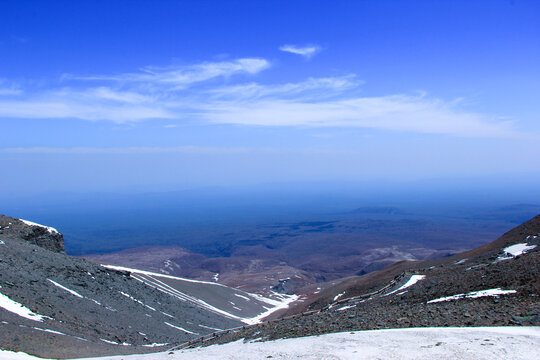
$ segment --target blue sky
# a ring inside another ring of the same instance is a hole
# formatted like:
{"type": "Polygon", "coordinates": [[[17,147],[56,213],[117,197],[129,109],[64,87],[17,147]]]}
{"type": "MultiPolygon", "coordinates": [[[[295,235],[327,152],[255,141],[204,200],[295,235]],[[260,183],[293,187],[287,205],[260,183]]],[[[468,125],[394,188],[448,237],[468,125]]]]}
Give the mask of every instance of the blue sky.
{"type": "Polygon", "coordinates": [[[0,7],[0,161],[6,170],[0,178],[1,187],[19,193],[174,190],[210,186],[240,186],[273,183],[415,181],[484,178],[526,179],[540,175],[539,119],[540,69],[540,2],[534,1],[53,1],[1,1],[0,7]]]}

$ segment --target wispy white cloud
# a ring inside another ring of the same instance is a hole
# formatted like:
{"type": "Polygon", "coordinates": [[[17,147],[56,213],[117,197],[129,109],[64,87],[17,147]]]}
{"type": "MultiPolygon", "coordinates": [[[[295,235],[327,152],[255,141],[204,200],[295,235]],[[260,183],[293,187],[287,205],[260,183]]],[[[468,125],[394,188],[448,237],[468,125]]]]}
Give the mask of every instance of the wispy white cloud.
{"type": "Polygon", "coordinates": [[[300,97],[304,99],[311,98],[318,100],[342,94],[347,91],[352,91],[364,82],[357,79],[355,75],[346,75],[348,76],[319,78],[310,78],[305,81],[294,83],[267,85],[262,85],[257,83],[253,83],[242,84],[224,87],[218,87],[208,90],[208,93],[212,95],[214,99],[245,99],[250,100],[271,97],[285,98],[290,97],[300,97]]]}
{"type": "Polygon", "coordinates": [[[22,93],[22,91],[20,87],[16,84],[9,83],[8,81],[4,79],[0,79],[0,96],[18,95],[22,93]]]}
{"type": "Polygon", "coordinates": [[[249,126],[339,127],[359,127],[373,129],[473,137],[498,137],[521,136],[514,128],[512,122],[488,115],[466,110],[459,101],[438,99],[425,94],[416,95],[400,94],[381,96],[366,96],[360,91],[362,82],[353,74],[345,76],[311,78],[298,82],[263,84],[258,82],[230,81],[216,83],[210,80],[220,77],[227,77],[240,73],[255,74],[270,66],[266,60],[250,58],[222,62],[197,64],[171,69],[148,68],[143,73],[112,76],[97,76],[90,79],[79,77],[67,86],[65,82],[76,78],[65,77],[59,87],[43,91],[25,92],[0,96],[0,118],[32,118],[37,119],[70,118],[94,121],[104,120],[119,123],[126,123],[156,119],[166,119],[169,127],[187,120],[208,123],[233,124],[249,126]]]}
{"type": "Polygon", "coordinates": [[[184,87],[192,84],[206,81],[220,77],[229,77],[236,74],[246,73],[247,74],[255,74],[270,67],[270,63],[267,60],[258,58],[242,58],[231,61],[215,62],[204,62],[199,64],[184,66],[158,67],[147,67],[142,69],[137,73],[120,74],[111,76],[105,75],[81,76],[66,74],[62,77],[65,79],[77,80],[108,81],[130,83],[138,83],[157,84],[184,87]]]}
{"type": "Polygon", "coordinates": [[[210,105],[204,115],[206,120],[221,123],[267,126],[338,127],[358,127],[385,130],[450,135],[466,137],[499,137],[516,136],[517,132],[512,127],[512,122],[506,121],[496,121],[485,115],[471,112],[467,112],[454,108],[451,104],[438,99],[432,99],[422,96],[393,95],[377,97],[359,97],[316,102],[292,101],[285,99],[263,100],[239,106],[225,102],[210,105]]]}
{"type": "Polygon", "coordinates": [[[301,46],[291,45],[287,44],[280,47],[279,49],[284,52],[288,52],[293,54],[300,55],[306,58],[307,59],[309,59],[321,50],[322,49],[318,46],[314,45],[306,46],[301,46]]]}
{"type": "Polygon", "coordinates": [[[20,118],[39,119],[70,118],[94,121],[107,120],[119,123],[124,123],[152,119],[178,119],[179,115],[168,110],[157,104],[151,105],[129,104],[118,102],[111,103],[105,102],[101,102],[96,99],[77,99],[73,97],[59,97],[51,96],[44,99],[12,100],[0,101],[0,118],[20,118]]]}

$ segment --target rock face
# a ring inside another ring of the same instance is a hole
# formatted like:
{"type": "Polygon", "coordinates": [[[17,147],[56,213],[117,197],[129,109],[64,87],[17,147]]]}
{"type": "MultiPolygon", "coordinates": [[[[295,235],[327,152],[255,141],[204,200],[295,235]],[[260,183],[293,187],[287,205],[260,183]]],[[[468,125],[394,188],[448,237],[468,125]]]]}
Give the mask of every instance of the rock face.
{"type": "Polygon", "coordinates": [[[65,253],[64,240],[62,234],[54,229],[46,226],[24,221],[6,216],[0,214],[0,234],[8,238],[15,238],[22,239],[30,243],[51,251],[59,253],[65,253]]]}

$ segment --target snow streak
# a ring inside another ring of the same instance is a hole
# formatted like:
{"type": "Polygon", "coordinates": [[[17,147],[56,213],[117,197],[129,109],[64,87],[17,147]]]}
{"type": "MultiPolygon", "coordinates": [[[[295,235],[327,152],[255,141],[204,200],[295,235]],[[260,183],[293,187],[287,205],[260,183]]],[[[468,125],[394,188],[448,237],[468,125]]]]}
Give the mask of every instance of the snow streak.
{"type": "Polygon", "coordinates": [[[518,292],[515,290],[503,290],[499,288],[494,288],[496,289],[491,289],[471,292],[466,294],[459,294],[451,296],[445,297],[440,298],[428,301],[427,303],[434,303],[446,301],[457,300],[467,298],[477,298],[482,297],[493,296],[498,297],[499,295],[503,295],[512,294],[518,292]]]}

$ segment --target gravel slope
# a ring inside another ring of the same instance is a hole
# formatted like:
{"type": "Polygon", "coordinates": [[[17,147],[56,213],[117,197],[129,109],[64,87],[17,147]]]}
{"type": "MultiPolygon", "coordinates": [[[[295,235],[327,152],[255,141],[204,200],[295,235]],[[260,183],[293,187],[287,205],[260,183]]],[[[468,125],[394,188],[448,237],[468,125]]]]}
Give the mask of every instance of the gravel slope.
{"type": "Polygon", "coordinates": [[[151,351],[157,351],[156,344],[165,344],[162,349],[175,343],[184,342],[219,329],[241,326],[241,322],[223,316],[172,296],[148,286],[134,278],[127,272],[111,270],[85,260],[65,255],[58,244],[59,238],[57,233],[52,233],[39,226],[30,226],[16,219],[0,216],[0,291],[4,302],[19,303],[41,317],[26,318],[0,307],[0,344],[3,349],[22,351],[42,356],[55,357],[90,356],[151,351]]]}

